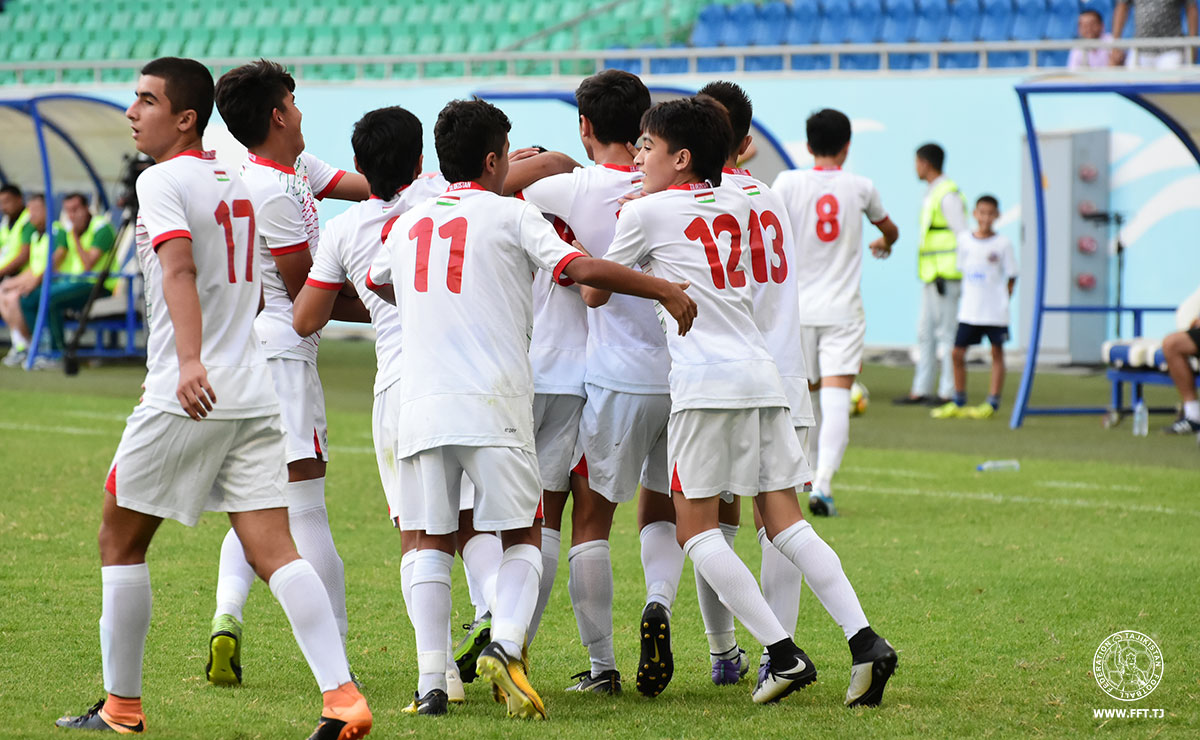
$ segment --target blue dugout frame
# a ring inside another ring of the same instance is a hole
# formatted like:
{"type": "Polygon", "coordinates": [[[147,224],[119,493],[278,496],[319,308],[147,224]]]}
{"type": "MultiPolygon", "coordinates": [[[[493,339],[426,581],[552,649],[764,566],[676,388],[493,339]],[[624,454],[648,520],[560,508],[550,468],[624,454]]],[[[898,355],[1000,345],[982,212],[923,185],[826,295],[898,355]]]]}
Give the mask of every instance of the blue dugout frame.
{"type": "MultiPolygon", "coordinates": [[[[1016,402],[1010,420],[1010,428],[1019,429],[1027,415],[1058,415],[1104,413],[1110,410],[1105,407],[1030,407],[1030,401],[1039,350],[1042,321],[1046,312],[1115,313],[1119,322],[1123,313],[1133,314],[1134,334],[1140,334],[1143,314],[1150,312],[1174,312],[1174,307],[1150,306],[1125,306],[1119,305],[1101,306],[1049,306],[1045,304],[1046,220],[1041,160],[1029,97],[1038,94],[1085,94],[1106,93],[1119,95],[1142,108],[1162,122],[1181,142],[1200,166],[1200,149],[1186,129],[1168,113],[1144,97],[1149,94],[1200,94],[1200,82],[1106,82],[1090,83],[1065,81],[1061,82],[1028,82],[1016,86],[1030,155],[1037,227],[1037,269],[1034,290],[1034,310],[1028,351],[1016,402]]],[[[1134,400],[1140,400],[1141,386],[1139,382],[1134,389],[1134,400]]]]}

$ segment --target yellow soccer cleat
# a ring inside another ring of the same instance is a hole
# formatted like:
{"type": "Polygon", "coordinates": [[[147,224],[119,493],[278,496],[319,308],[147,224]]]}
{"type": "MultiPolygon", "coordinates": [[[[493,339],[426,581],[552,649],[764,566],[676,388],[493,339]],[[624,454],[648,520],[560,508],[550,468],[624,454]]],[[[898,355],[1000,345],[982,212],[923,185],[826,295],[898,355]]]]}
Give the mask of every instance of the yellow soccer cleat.
{"type": "Polygon", "coordinates": [[[540,720],[547,717],[543,702],[528,681],[522,659],[509,657],[498,643],[493,642],[483,649],[477,663],[477,669],[479,674],[493,683],[496,690],[504,696],[509,717],[540,720]]]}
{"type": "Polygon", "coordinates": [[[953,402],[949,402],[933,409],[930,413],[931,418],[938,419],[964,418],[964,409],[953,402]]]}

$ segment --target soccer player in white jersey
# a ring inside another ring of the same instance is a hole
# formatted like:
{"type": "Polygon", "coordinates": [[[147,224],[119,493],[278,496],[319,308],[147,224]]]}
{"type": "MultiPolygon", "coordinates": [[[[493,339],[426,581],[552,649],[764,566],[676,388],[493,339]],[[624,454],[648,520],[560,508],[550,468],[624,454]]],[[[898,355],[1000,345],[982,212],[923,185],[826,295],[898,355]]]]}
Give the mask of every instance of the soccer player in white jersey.
{"type": "Polygon", "coordinates": [[[887,258],[900,233],[883,208],[878,191],[868,178],[841,170],[850,148],[851,130],[850,120],[840,111],[825,108],[809,117],[806,123],[809,149],[816,162],[811,170],[790,170],[779,174],[773,186],[786,205],[802,269],[798,274],[800,282],[801,342],[807,363],[816,377],[822,418],[817,441],[817,465],[808,509],[816,516],[836,516],[831,482],[841,463],[849,438],[850,389],[862,365],[865,318],[860,287],[862,263],[862,223],[864,215],[882,233],[868,245],[875,258],[887,258]]]}
{"type": "MultiPolygon", "coordinates": [[[[292,302],[301,290],[318,247],[319,228],[316,199],[330,197],[359,201],[370,196],[364,177],[333,168],[305,151],[300,112],[295,103],[294,81],[282,66],[264,59],[226,72],[216,84],[216,105],[231,134],[249,150],[240,177],[248,187],[257,218],[259,262],[263,280],[264,308],[254,323],[281,400],[288,469],[288,500],[291,529],[300,552],[314,565],[330,597],[343,641],[347,633],[344,567],[331,536],[324,500],[325,471],[328,445],[323,394],[316,363],[319,335],[299,336],[292,328],[292,302]]],[[[211,631],[207,679],[216,685],[241,683],[241,615],[253,579],[235,533],[231,531],[223,542],[216,593],[216,608],[211,631]]],[[[333,317],[337,319],[367,322],[370,318],[351,288],[338,294],[333,317]]]]}
{"type": "MultiPolygon", "coordinates": [[[[580,304],[559,287],[560,303],[535,316],[535,341],[539,334],[539,319],[563,328],[555,333],[558,382],[542,381],[545,391],[585,395],[579,428],[579,448],[584,460],[573,476],[572,542],[569,551],[569,591],[582,642],[589,652],[590,666],[570,690],[615,693],[622,689],[613,646],[613,575],[608,541],[616,505],[632,500],[640,482],[643,490],[639,505],[643,563],[647,586],[648,618],[669,625],[669,610],[677,588],[684,557],[675,542],[673,516],[667,493],[666,424],[669,413],[668,353],[654,308],[648,301],[616,295],[608,305],[586,313],[586,328],[579,325],[580,304]]],[[[594,165],[540,180],[522,191],[521,196],[545,214],[564,220],[590,255],[603,257],[615,231],[621,198],[640,188],[642,175],[633,165],[632,144],[638,140],[640,117],[651,105],[650,93],[640,79],[625,71],[607,70],[584,80],[576,90],[582,144],[594,165]]],[[[544,566],[552,574],[558,560],[559,531],[565,499],[560,456],[556,454],[551,471],[543,464],[547,519],[542,533],[544,566]]],[[[669,680],[672,663],[669,638],[664,638],[660,649],[652,653],[651,671],[639,670],[638,690],[656,696],[659,684],[669,680]]],[[[544,576],[539,604],[544,606],[554,579],[544,576]]],[[[565,406],[573,401],[560,395],[554,403],[565,406]]],[[[535,384],[541,362],[535,355],[535,384]]]]}
{"type": "Polygon", "coordinates": [[[148,333],[147,373],[144,398],[128,420],[107,479],[99,537],[102,565],[103,609],[100,624],[104,682],[108,696],[81,716],[60,718],[59,727],[141,734],[146,728],[141,702],[144,646],[151,618],[151,588],[145,554],[164,517],[193,526],[205,510],[226,511],[259,576],[267,581],[293,626],[294,634],[324,694],[323,717],[312,739],[343,740],[365,736],[372,726],[366,702],[351,681],[330,603],[312,566],[300,558],[289,533],[278,398],[252,325],[262,290],[255,252],[255,215],[245,185],[202,149],[201,137],[213,107],[213,81],[207,68],[192,59],[160,58],[142,67],[135,100],[127,110],[137,148],[157,162],[138,178],[137,250],[145,280],[148,333]]]}
{"type": "Polygon", "coordinates": [[[695,308],[680,286],[586,256],[564,242],[536,208],[519,200],[499,197],[508,168],[507,116],[489,103],[478,100],[450,102],[439,116],[434,135],[442,173],[452,183],[444,195],[407,211],[394,225],[385,250],[370,268],[371,281],[396,301],[405,327],[397,456],[400,474],[400,524],[418,535],[412,590],[413,600],[424,605],[416,617],[420,697],[445,688],[445,652],[450,604],[450,572],[462,472],[476,482],[475,527],[500,531],[505,548],[497,582],[490,643],[478,659],[479,671],[505,695],[510,716],[545,718],[545,708],[524,674],[521,653],[538,593],[542,564],[535,518],[542,490],[534,449],[532,372],[528,355],[533,270],[542,269],[578,282],[655,298],[679,321],[679,331],[688,330],[695,308]]]}
{"type": "MultiPolygon", "coordinates": [[[[687,284],[698,305],[698,318],[689,337],[677,337],[672,320],[662,317],[671,359],[671,413],[668,437],[672,492],[679,543],[720,598],[769,652],[770,665],[752,694],[755,703],[774,702],[815,680],[817,671],[774,616],[751,575],[718,528],[721,496],[752,496],[772,544],[813,583],[818,596],[844,628],[851,628],[852,676],[847,705],[877,704],[897,659],[889,644],[872,631],[834,552],[803,519],[795,487],[807,480],[809,470],[793,425],[783,382],[755,317],[755,239],[751,222],[752,200],[743,190],[719,187],[733,134],[727,113],[708,97],[661,102],[642,117],[643,144],[637,158],[648,196],[625,205],[607,258],[625,266],[647,262],[650,273],[687,284]]],[[[603,299],[584,289],[589,305],[603,299]]]]}

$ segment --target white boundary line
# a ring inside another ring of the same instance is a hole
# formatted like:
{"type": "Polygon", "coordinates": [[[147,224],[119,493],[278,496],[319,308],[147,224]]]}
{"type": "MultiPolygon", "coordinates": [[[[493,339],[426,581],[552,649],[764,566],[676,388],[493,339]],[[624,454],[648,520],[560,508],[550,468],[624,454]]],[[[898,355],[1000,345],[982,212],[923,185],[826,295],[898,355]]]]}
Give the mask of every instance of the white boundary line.
{"type": "Polygon", "coordinates": [[[1002,495],[989,492],[934,491],[913,488],[893,488],[842,484],[837,489],[891,495],[914,496],[990,502],[999,504],[1044,505],[1090,509],[1109,509],[1134,513],[1145,513],[1175,515],[1186,515],[1200,518],[1200,510],[1167,508],[1161,506],[1094,501],[1082,499],[1048,498],[1040,498],[1012,495],[1002,495]]]}

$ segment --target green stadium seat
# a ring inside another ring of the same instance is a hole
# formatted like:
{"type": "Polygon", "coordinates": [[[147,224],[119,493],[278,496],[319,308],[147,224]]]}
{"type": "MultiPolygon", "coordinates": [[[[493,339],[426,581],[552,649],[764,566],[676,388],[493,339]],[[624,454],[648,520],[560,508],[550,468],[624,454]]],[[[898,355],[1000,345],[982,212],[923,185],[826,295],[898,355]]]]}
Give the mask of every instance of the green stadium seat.
{"type": "Polygon", "coordinates": [[[209,52],[209,47],[213,37],[213,33],[207,29],[196,29],[189,31],[188,36],[181,49],[180,54],[185,57],[190,58],[200,58],[208,56],[209,52]]]}
{"type": "Polygon", "coordinates": [[[302,26],[304,22],[305,8],[298,6],[293,5],[281,9],[279,20],[281,26],[295,30],[302,26]]]}
{"type": "Polygon", "coordinates": [[[140,32],[133,46],[132,53],[133,58],[138,59],[152,59],[159,56],[158,50],[162,42],[162,37],[161,33],[156,31],[147,30],[140,32]]]}
{"type": "Polygon", "coordinates": [[[351,7],[341,6],[332,9],[327,22],[330,26],[337,27],[349,25],[352,21],[355,10],[351,7]]]}
{"type": "Polygon", "coordinates": [[[7,55],[7,61],[15,62],[30,61],[34,58],[37,44],[31,41],[19,41],[11,46],[7,55]]]}
{"type": "Polygon", "coordinates": [[[387,53],[397,55],[407,55],[415,53],[416,43],[415,37],[406,33],[392,33],[387,36],[388,42],[387,53]]]}
{"type": "Polygon", "coordinates": [[[331,29],[324,29],[315,35],[309,49],[309,54],[313,56],[332,56],[337,40],[331,29]]]}
{"type": "Polygon", "coordinates": [[[63,44],[58,53],[58,60],[68,62],[80,61],[84,59],[84,42],[72,40],[63,44]]]}
{"type": "Polygon", "coordinates": [[[377,23],[381,26],[386,27],[390,27],[398,25],[402,23],[404,19],[404,9],[396,4],[391,4],[384,8],[380,14],[377,23]]]}
{"type": "Polygon", "coordinates": [[[404,23],[414,30],[431,22],[432,7],[424,3],[417,2],[408,4],[405,9],[403,20],[404,23]]]}
{"type": "Polygon", "coordinates": [[[390,40],[387,34],[381,32],[365,33],[359,53],[363,55],[376,56],[386,55],[389,51],[389,46],[390,40]]]}
{"type": "Polygon", "coordinates": [[[122,37],[118,37],[111,40],[108,44],[104,57],[107,60],[126,60],[133,58],[133,40],[122,37]]]}
{"type": "Polygon", "coordinates": [[[258,58],[261,54],[261,48],[263,41],[262,33],[257,27],[238,27],[234,37],[233,50],[233,56],[258,58]]]}
{"type": "Polygon", "coordinates": [[[329,16],[329,8],[319,4],[312,4],[304,11],[303,21],[304,25],[314,28],[326,26],[329,16]]]}
{"type": "Polygon", "coordinates": [[[131,83],[135,80],[136,72],[133,68],[123,68],[119,69],[106,69],[102,71],[101,78],[104,83],[131,83]]]}
{"type": "Polygon", "coordinates": [[[292,29],[286,38],[282,54],[283,56],[296,57],[308,55],[311,42],[307,29],[302,28],[292,29]]]}
{"type": "Polygon", "coordinates": [[[364,4],[353,11],[351,22],[357,26],[368,26],[373,25],[379,22],[380,9],[374,5],[364,4]]]}
{"type": "Polygon", "coordinates": [[[205,56],[212,58],[222,58],[234,56],[235,36],[226,29],[222,29],[215,33],[209,46],[205,56]]]}

